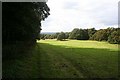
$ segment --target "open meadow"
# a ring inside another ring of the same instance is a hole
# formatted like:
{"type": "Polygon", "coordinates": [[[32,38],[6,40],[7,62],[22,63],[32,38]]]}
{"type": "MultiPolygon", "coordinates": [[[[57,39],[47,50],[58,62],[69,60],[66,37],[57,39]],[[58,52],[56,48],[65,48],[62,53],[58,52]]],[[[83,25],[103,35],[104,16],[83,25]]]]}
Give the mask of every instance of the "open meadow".
{"type": "MultiPolygon", "coordinates": [[[[28,51],[17,54],[17,52],[15,52],[14,56],[8,59],[5,59],[3,63],[3,77],[20,78],[116,78],[118,75],[118,45],[116,44],[110,44],[106,42],[102,42],[85,40],[70,40],[66,41],[48,40],[39,40],[41,41],[37,41],[37,45],[33,46],[30,50],[29,48],[28,51]]],[[[14,45],[13,49],[16,49],[14,45]]],[[[11,50],[9,49],[8,49],[6,50],[11,50]]]]}
{"type": "Polygon", "coordinates": [[[75,78],[73,77],[82,78],[97,78],[102,77],[100,78],[107,77],[105,78],[113,77],[117,77],[118,75],[118,45],[112,44],[106,43],[108,42],[103,42],[84,40],[71,40],[65,41],[47,40],[40,40],[38,42],[41,47],[41,48],[44,52],[41,57],[42,60],[41,61],[46,65],[43,65],[44,67],[42,70],[43,70],[43,76],[46,76],[44,75],[48,74],[48,77],[70,77],[75,78]],[[44,72],[44,70],[47,70],[48,71],[44,72]],[[49,63],[49,67],[47,66],[49,63]],[[50,69],[48,70],[47,69],[50,69]],[[50,72],[52,73],[49,73],[50,72]]]}

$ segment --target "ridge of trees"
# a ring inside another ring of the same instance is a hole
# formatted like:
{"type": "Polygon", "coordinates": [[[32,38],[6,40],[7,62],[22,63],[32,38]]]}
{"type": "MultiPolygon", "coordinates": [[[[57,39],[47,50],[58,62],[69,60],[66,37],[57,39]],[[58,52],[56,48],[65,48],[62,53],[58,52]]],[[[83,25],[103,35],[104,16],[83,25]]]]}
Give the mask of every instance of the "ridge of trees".
{"type": "Polygon", "coordinates": [[[61,32],[59,35],[58,33],[57,40],[63,41],[61,40],[65,40],[65,36],[66,36],[64,32],[61,32]]]}
{"type": "Polygon", "coordinates": [[[66,39],[70,39],[83,40],[89,40],[104,41],[108,41],[109,43],[116,44],[120,44],[120,28],[114,28],[110,27],[112,28],[108,27],[110,28],[97,30],[95,28],[85,29],[74,28],[71,32],[63,32],[52,34],[41,34],[41,39],[45,40],[46,39],[54,39],[61,40],[61,41],[66,39]]]}

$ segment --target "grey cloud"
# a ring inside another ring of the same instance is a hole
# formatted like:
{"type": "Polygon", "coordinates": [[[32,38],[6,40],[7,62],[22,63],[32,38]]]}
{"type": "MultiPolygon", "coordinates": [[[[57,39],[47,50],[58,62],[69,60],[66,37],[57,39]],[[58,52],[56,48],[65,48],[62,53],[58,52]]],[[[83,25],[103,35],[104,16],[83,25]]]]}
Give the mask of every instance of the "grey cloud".
{"type": "MultiPolygon", "coordinates": [[[[88,1],[90,0],[85,0],[86,2],[82,1],[85,3],[83,5],[81,0],[62,0],[61,3],[58,2],[59,5],[56,4],[56,7],[52,6],[51,10],[51,14],[48,19],[48,20],[46,19],[44,26],[48,32],[49,30],[53,31],[57,31],[56,30],[58,31],[63,29],[64,26],[64,28],[63,32],[64,31],[72,30],[74,27],[87,28],[91,26],[97,28],[97,29],[102,28],[104,28],[115,25],[118,25],[118,12],[117,3],[116,4],[117,0],[116,2],[112,0],[97,0],[99,1],[94,0],[88,1]],[[59,25],[61,26],[63,27],[59,27],[59,25]]],[[[53,4],[55,4],[54,2],[53,4]]],[[[120,20],[119,18],[119,22],[120,20]]],[[[120,18],[120,15],[119,17],[120,18]]]]}
{"type": "Polygon", "coordinates": [[[98,20],[99,23],[102,23],[106,25],[107,26],[113,25],[117,25],[118,23],[118,15],[117,6],[113,5],[115,6],[111,5],[109,5],[103,4],[105,5],[102,4],[98,6],[91,9],[92,10],[87,12],[89,12],[88,16],[90,16],[91,20],[93,17],[93,20],[98,20]]]}
{"type": "Polygon", "coordinates": [[[73,2],[68,2],[68,1],[64,3],[63,6],[64,9],[77,9],[79,5],[79,4],[80,3],[76,2],[71,1],[73,2]]]}

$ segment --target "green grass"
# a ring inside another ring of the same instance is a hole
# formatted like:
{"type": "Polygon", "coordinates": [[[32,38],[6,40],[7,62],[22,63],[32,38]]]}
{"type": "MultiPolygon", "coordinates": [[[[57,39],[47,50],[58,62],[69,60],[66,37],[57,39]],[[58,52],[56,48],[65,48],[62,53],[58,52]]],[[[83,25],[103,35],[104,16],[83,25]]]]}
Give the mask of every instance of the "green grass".
{"type": "Polygon", "coordinates": [[[25,78],[116,78],[118,75],[118,45],[116,44],[110,44],[106,42],[91,41],[73,40],[64,41],[50,40],[39,40],[41,41],[37,41],[37,45],[27,50],[27,52],[24,52],[21,54],[18,52],[19,53],[17,58],[12,58],[8,60],[6,58],[3,63],[3,73],[4,77],[11,77],[16,78],[14,77],[25,78]]]}
{"type": "MultiPolygon", "coordinates": [[[[50,67],[53,73],[53,76],[51,73],[50,76],[55,77],[75,77],[80,78],[78,77],[89,78],[95,78],[100,77],[102,78],[117,77],[118,71],[118,45],[115,45],[104,42],[90,41],[83,41],[73,40],[65,41],[47,40],[42,40],[37,42],[42,46],[41,48],[46,51],[45,52],[44,54],[46,54],[51,58],[48,58],[50,63],[50,64],[54,64],[54,65],[50,67]],[[54,72],[54,68],[56,72],[58,69],[59,74],[61,73],[62,75],[59,75],[54,72]],[[66,65],[67,67],[61,67],[62,65],[66,65]],[[65,70],[63,69],[65,68],[65,70]]],[[[45,58],[43,55],[42,58],[45,58]]],[[[44,72],[43,73],[44,75],[44,72]]]]}
{"type": "Polygon", "coordinates": [[[47,43],[53,45],[58,45],[67,47],[80,48],[93,48],[104,49],[108,49],[117,51],[118,49],[118,45],[116,44],[110,44],[106,42],[93,41],[87,40],[74,40],[62,41],[58,41],[54,39],[55,40],[51,40],[47,39],[49,40],[42,40],[38,41],[39,44],[39,42],[43,43],[47,43]]]}

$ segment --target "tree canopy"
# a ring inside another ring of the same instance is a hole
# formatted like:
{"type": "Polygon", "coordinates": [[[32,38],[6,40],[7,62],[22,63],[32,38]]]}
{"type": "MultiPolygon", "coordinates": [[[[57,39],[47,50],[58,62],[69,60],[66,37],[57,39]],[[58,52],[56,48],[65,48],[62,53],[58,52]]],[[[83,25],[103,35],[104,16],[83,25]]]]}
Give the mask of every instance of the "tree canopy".
{"type": "Polygon", "coordinates": [[[120,29],[117,30],[112,32],[110,36],[108,37],[108,41],[109,43],[120,44],[120,29]]]}
{"type": "Polygon", "coordinates": [[[41,20],[45,20],[45,18],[47,18],[50,14],[49,12],[50,10],[46,3],[44,2],[3,2],[2,5],[2,27],[3,25],[2,32],[3,38],[2,38],[3,43],[15,43],[17,41],[35,41],[35,40],[40,38],[39,35],[41,28],[41,20]]]}
{"type": "Polygon", "coordinates": [[[74,28],[71,32],[65,32],[50,34],[43,34],[41,35],[41,39],[54,39],[61,40],[61,41],[65,39],[69,39],[84,40],[89,40],[104,41],[108,41],[110,43],[116,44],[120,44],[120,33],[119,35],[120,31],[120,28],[114,28],[110,27],[112,28],[108,27],[110,28],[97,30],[95,28],[85,29],[74,28]]]}
{"type": "Polygon", "coordinates": [[[61,40],[59,41],[65,40],[65,34],[66,33],[62,32],[57,36],[57,40],[61,40]]]}

